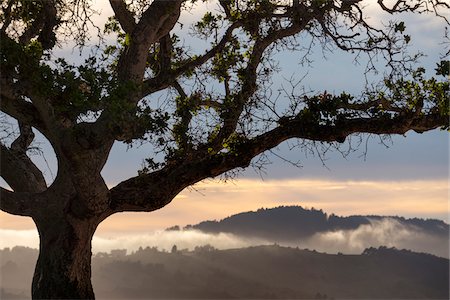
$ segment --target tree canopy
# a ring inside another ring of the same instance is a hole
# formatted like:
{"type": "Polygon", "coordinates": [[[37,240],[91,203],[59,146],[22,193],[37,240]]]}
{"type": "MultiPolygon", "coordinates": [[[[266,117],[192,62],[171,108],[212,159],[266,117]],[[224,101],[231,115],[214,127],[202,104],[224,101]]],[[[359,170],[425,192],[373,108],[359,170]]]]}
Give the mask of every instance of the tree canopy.
{"type": "MultiPolygon", "coordinates": [[[[248,165],[252,158],[288,139],[295,138],[328,142],[341,142],[352,133],[402,134],[411,129],[420,132],[439,127],[446,127],[448,122],[447,83],[424,78],[422,68],[412,72],[407,80],[404,76],[409,62],[416,58],[406,56],[404,50],[412,37],[404,34],[405,22],[391,22],[384,28],[375,28],[367,22],[361,1],[219,1],[221,11],[207,13],[192,26],[192,34],[210,43],[210,47],[200,54],[191,54],[174,31],[182,10],[189,9],[190,3],[181,1],[109,1],[115,14],[106,25],[104,33],[116,33],[117,42],[103,47],[103,55],[89,57],[84,65],[74,66],[62,59],[52,60],[52,50],[68,39],[74,39],[78,46],[85,45],[89,38],[87,29],[92,12],[90,1],[13,1],[8,1],[2,5],[2,111],[20,122],[21,135],[10,147],[2,146],[5,159],[13,151],[25,153],[32,140],[31,126],[40,131],[52,144],[57,155],[60,169],[62,156],[77,162],[67,167],[72,174],[87,172],[97,178],[114,211],[130,208],[152,210],[154,205],[142,188],[152,194],[152,183],[158,178],[177,178],[173,194],[199,180],[248,165]],[[383,56],[396,73],[386,79],[385,86],[357,97],[348,94],[334,95],[325,93],[290,96],[290,107],[281,115],[274,108],[266,87],[272,73],[271,54],[278,51],[307,51],[308,44],[303,44],[302,39],[354,53],[383,56]],[[149,157],[146,166],[138,177],[129,180],[108,191],[98,176],[113,141],[133,142],[140,139],[150,140],[165,155],[162,162],[149,157]],[[163,90],[170,90],[174,93],[165,108],[152,105],[152,95],[163,90]],[[215,83],[215,91],[208,90],[204,82],[215,83]],[[140,190],[134,197],[131,190],[140,190]],[[88,160],[89,166],[79,168],[88,160]]],[[[40,192],[46,189],[42,176],[25,156],[20,156],[21,172],[1,172],[14,191],[40,192]],[[20,188],[14,181],[30,186],[20,188]]],[[[392,14],[407,12],[444,14],[449,5],[439,1],[396,1],[392,7],[378,0],[380,8],[392,14]]],[[[448,75],[448,63],[441,62],[437,74],[448,75]]],[[[5,194],[3,204],[8,204],[9,194],[5,194]]],[[[77,185],[91,184],[80,179],[77,185]]],[[[170,195],[159,207],[174,196],[170,195]]],[[[2,165],[7,168],[9,163],[5,161],[2,165]]]]}
{"type": "MultiPolygon", "coordinates": [[[[287,140],[294,139],[342,144],[348,136],[360,133],[383,134],[403,134],[410,130],[422,132],[438,128],[448,129],[449,105],[448,60],[437,61],[436,77],[426,76],[423,68],[411,68],[419,56],[408,53],[408,45],[413,38],[405,32],[407,24],[403,21],[372,25],[366,2],[355,0],[217,0],[217,10],[207,12],[192,24],[180,23],[180,14],[203,2],[198,0],[109,0],[114,13],[105,24],[95,24],[93,2],[86,0],[8,0],[1,3],[1,91],[2,123],[16,119],[20,133],[10,135],[5,129],[1,142],[1,176],[13,190],[1,189],[0,208],[8,213],[33,217],[40,233],[42,246],[44,237],[57,220],[75,232],[88,232],[89,241],[98,224],[112,214],[124,211],[153,211],[166,205],[183,189],[204,179],[249,166],[255,157],[287,140]],[[271,87],[271,78],[277,71],[275,53],[297,51],[302,63],[307,63],[313,45],[321,45],[324,50],[349,52],[357,57],[367,55],[367,72],[376,69],[376,59],[384,59],[386,66],[386,79],[360,95],[330,94],[325,91],[285,93],[278,98],[271,87]],[[115,142],[149,142],[155,149],[137,175],[109,189],[100,173],[115,142]],[[42,133],[54,149],[59,165],[55,181],[48,187],[42,173],[27,155],[34,136],[33,129],[42,133]],[[81,65],[55,56],[56,50],[73,40],[78,48],[90,48],[94,40],[99,40],[96,49],[81,65]],[[189,34],[200,42],[196,45],[187,45],[177,31],[184,26],[189,26],[189,34]]],[[[376,7],[389,14],[432,14],[445,25],[450,6],[446,1],[434,0],[387,1],[377,0],[376,7]]],[[[89,274],[72,266],[74,259],[60,264],[80,282],[89,274]]],[[[78,295],[93,297],[89,282],[84,291],[77,285],[78,295]]],[[[54,289],[52,294],[35,293],[35,297],[65,297],[54,289]]],[[[37,271],[33,291],[43,291],[37,282],[42,274],[37,271]]],[[[91,252],[83,248],[83,256],[91,252]]],[[[71,244],[71,248],[83,247],[71,244]]]]}

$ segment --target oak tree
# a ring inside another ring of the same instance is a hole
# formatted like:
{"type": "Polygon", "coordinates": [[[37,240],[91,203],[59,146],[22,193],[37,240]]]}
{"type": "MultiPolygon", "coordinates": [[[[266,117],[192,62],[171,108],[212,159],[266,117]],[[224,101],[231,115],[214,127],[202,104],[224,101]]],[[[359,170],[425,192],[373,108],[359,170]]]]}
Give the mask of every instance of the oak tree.
{"type": "MultiPolygon", "coordinates": [[[[444,77],[426,77],[423,69],[412,70],[409,66],[417,57],[406,52],[411,37],[405,33],[406,22],[389,22],[375,26],[367,20],[370,13],[362,0],[218,0],[217,9],[200,16],[190,27],[189,34],[201,41],[201,49],[184,44],[178,32],[181,26],[180,14],[196,5],[204,5],[200,0],[109,0],[114,13],[105,25],[92,24],[93,3],[87,0],[6,0],[1,3],[1,102],[2,122],[17,121],[19,130],[11,142],[6,136],[1,139],[1,175],[11,189],[1,188],[1,210],[12,214],[31,217],[37,226],[40,239],[40,252],[33,279],[32,292],[33,299],[94,299],[91,281],[91,240],[98,225],[114,213],[130,211],[152,211],[162,208],[184,189],[204,179],[217,176],[238,168],[247,168],[255,157],[290,139],[328,143],[343,143],[348,136],[356,134],[403,134],[410,130],[419,132],[448,127],[449,112],[448,101],[449,84],[444,77]],[[295,51],[306,63],[312,43],[321,46],[324,50],[349,52],[357,57],[367,55],[368,69],[375,68],[374,58],[384,59],[388,72],[382,86],[378,85],[360,95],[317,93],[288,93],[279,99],[271,91],[270,82],[277,53],[295,51]],[[100,174],[115,142],[134,143],[149,142],[155,150],[137,175],[109,188],[100,174]],[[42,173],[29,157],[29,151],[37,131],[49,141],[57,157],[57,175],[49,187],[42,173]],[[56,50],[74,40],[77,48],[92,47],[92,40],[99,41],[97,52],[81,64],[70,63],[64,58],[55,58],[56,50]],[[92,25],[96,25],[100,39],[93,33],[92,25]],[[277,107],[276,99],[285,104],[277,107]],[[164,101],[157,100],[164,93],[164,101]]],[[[445,15],[450,9],[448,2],[436,0],[379,1],[371,3],[387,14],[428,14],[448,25],[445,15]]],[[[440,62],[437,67],[438,75],[448,76],[448,63],[440,62]]]]}

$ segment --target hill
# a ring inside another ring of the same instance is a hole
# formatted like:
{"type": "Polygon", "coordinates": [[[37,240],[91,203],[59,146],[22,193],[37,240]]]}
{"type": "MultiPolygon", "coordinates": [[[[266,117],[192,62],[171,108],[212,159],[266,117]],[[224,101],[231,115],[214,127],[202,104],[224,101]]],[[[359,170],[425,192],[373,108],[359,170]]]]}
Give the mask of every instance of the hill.
{"type": "MultiPolygon", "coordinates": [[[[361,255],[334,255],[299,249],[270,245],[228,250],[217,250],[210,246],[197,247],[194,251],[177,250],[175,246],[171,253],[147,247],[127,255],[125,250],[117,250],[110,253],[99,253],[93,257],[93,284],[98,299],[225,299],[241,298],[252,299],[377,299],[395,298],[400,299],[449,299],[449,260],[431,255],[384,247],[366,249],[361,255]]],[[[28,295],[30,283],[24,273],[32,270],[32,265],[25,270],[23,253],[28,257],[37,255],[37,250],[24,250],[17,246],[2,256],[2,268],[8,268],[8,277],[23,278],[12,287],[8,286],[8,280],[2,280],[2,299],[14,299],[8,297],[28,295]]]]}
{"type": "MultiPolygon", "coordinates": [[[[231,233],[239,236],[264,239],[275,242],[283,242],[299,240],[308,238],[318,233],[342,230],[352,230],[356,229],[362,225],[369,225],[376,221],[391,220],[396,221],[404,227],[413,231],[418,231],[429,235],[436,236],[448,239],[449,233],[449,225],[440,220],[428,219],[427,220],[415,218],[411,219],[395,216],[355,216],[341,217],[333,214],[329,215],[321,210],[312,209],[308,210],[298,206],[282,206],[277,208],[261,209],[255,211],[239,213],[218,221],[205,221],[198,224],[185,226],[184,230],[195,229],[207,233],[231,233]]],[[[167,230],[172,230],[176,229],[179,227],[172,227],[167,230]]]]}

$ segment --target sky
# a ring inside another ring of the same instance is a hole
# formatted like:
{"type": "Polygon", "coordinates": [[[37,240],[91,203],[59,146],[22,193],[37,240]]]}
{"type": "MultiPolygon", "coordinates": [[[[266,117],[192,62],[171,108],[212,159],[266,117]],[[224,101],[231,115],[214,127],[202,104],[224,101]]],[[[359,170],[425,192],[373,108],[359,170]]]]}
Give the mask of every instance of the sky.
{"type": "MultiPolygon", "coordinates": [[[[345,157],[338,151],[329,152],[324,156],[299,149],[289,150],[293,143],[285,143],[274,149],[275,155],[269,154],[271,161],[262,174],[250,168],[228,182],[217,180],[206,180],[182,192],[169,205],[158,211],[150,213],[125,213],[114,215],[100,225],[95,235],[100,238],[109,239],[155,231],[175,225],[194,224],[204,220],[224,218],[234,213],[284,205],[300,205],[304,207],[312,207],[340,215],[368,214],[387,215],[399,215],[407,217],[437,218],[448,222],[448,182],[449,145],[448,132],[437,130],[421,134],[408,133],[404,136],[394,136],[383,140],[376,136],[362,136],[362,143],[356,151],[345,157]],[[299,168],[291,165],[277,156],[301,163],[299,168]]],[[[337,93],[343,91],[358,92],[364,88],[363,66],[355,64],[352,57],[338,52],[323,57],[321,51],[313,54],[314,68],[305,68],[299,64],[297,54],[280,55],[280,64],[287,79],[294,73],[300,78],[306,75],[304,83],[307,89],[337,93]]],[[[432,70],[443,48],[440,43],[444,30],[444,23],[426,16],[414,17],[408,16],[407,31],[413,36],[412,49],[424,51],[429,56],[423,57],[422,64],[432,70]]],[[[112,187],[122,180],[135,176],[149,150],[146,146],[129,148],[122,144],[116,144],[102,173],[108,185],[112,187]]],[[[0,212],[0,247],[21,243],[33,246],[37,243],[34,225],[29,218],[13,216],[0,212]],[[23,232],[25,239],[13,239],[15,233],[17,238],[23,232]]],[[[54,177],[56,164],[48,145],[41,137],[41,147],[46,151],[45,162],[41,156],[32,157],[50,180],[54,177]]],[[[209,3],[183,16],[184,20],[194,19],[202,12],[214,9],[214,4],[209,3]]],[[[386,21],[386,16],[377,11],[370,4],[371,20],[374,24],[386,21]]],[[[69,47],[60,50],[60,55],[67,57],[78,55],[69,47]]],[[[102,14],[98,18],[103,21],[110,13],[108,7],[101,7],[102,14]]],[[[357,144],[359,137],[353,137],[353,145],[357,144]]],[[[344,142],[341,151],[350,145],[344,142]]]]}

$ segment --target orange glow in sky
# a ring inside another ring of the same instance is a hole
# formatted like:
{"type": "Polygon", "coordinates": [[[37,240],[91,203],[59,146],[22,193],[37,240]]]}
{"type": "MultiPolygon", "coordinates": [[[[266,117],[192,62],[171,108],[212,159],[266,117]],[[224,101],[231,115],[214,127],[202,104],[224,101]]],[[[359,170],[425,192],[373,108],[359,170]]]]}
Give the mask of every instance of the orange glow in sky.
{"type": "MultiPolygon", "coordinates": [[[[345,215],[364,214],[379,215],[397,215],[409,217],[438,218],[448,222],[448,182],[444,180],[382,181],[343,181],[298,179],[265,181],[258,179],[239,179],[227,182],[207,181],[200,183],[178,195],[169,205],[157,211],[149,213],[124,213],[113,215],[102,223],[97,230],[97,234],[136,232],[144,232],[158,229],[162,229],[175,225],[184,226],[206,220],[221,219],[233,214],[241,212],[285,205],[298,205],[308,208],[321,209],[330,214],[345,215]]],[[[35,228],[30,218],[9,215],[2,212],[0,216],[0,228],[20,230],[35,228]]]]}

